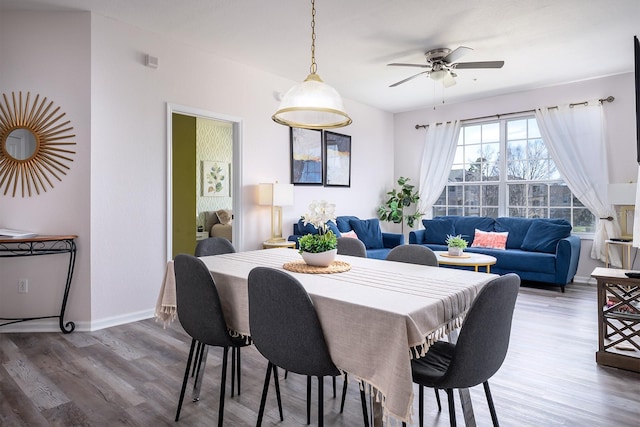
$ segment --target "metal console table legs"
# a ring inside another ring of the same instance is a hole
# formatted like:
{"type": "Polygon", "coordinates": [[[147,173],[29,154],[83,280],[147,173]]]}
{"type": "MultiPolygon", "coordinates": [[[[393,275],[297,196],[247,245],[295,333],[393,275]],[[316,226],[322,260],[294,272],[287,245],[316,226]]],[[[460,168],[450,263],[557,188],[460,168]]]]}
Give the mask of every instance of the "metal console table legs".
{"type": "Polygon", "coordinates": [[[63,333],[70,333],[74,331],[75,327],[75,323],[71,321],[64,323],[64,317],[66,308],[74,270],[76,255],[75,235],[38,235],[26,238],[0,238],[0,258],[36,256],[43,255],[60,254],[69,253],[69,260],[65,287],[61,307],[59,315],[33,317],[13,318],[6,318],[0,317],[0,321],[6,321],[5,323],[1,323],[0,326],[26,321],[32,320],[54,318],[59,318],[59,327],[63,333]]]}

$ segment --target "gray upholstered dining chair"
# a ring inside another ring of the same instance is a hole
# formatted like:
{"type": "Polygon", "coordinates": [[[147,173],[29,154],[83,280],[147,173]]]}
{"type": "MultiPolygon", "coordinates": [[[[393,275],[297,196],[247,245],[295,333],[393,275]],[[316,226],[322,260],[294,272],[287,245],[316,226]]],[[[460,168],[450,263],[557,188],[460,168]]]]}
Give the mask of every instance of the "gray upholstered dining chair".
{"type": "Polygon", "coordinates": [[[236,251],[234,247],[230,241],[224,238],[220,237],[210,237],[198,241],[195,251],[195,256],[197,257],[215,255],[223,254],[228,253],[235,253],[236,251]]]}
{"type": "MultiPolygon", "coordinates": [[[[176,283],[177,311],[180,323],[183,328],[192,339],[176,414],[175,421],[179,419],[196,343],[204,345],[223,347],[223,352],[218,425],[223,426],[224,402],[228,353],[229,348],[237,348],[239,353],[239,348],[250,344],[250,340],[240,337],[232,337],[228,329],[223,314],[220,299],[213,278],[205,264],[199,259],[189,254],[178,254],[174,259],[174,264],[176,283]]],[[[240,385],[238,381],[238,394],[240,394],[240,385]]],[[[238,379],[240,368],[238,364],[238,379]]]]}
{"type": "MultiPolygon", "coordinates": [[[[304,288],[297,279],[283,271],[266,267],[256,267],[249,273],[248,280],[249,319],[251,335],[254,345],[268,361],[258,417],[257,426],[261,425],[269,386],[271,372],[277,379],[277,366],[298,374],[318,377],[318,425],[323,426],[323,376],[339,376],[340,372],[331,359],[322,328],[312,301],[304,288]]],[[[365,425],[369,426],[368,422],[364,389],[360,390],[365,425]]],[[[283,420],[279,388],[276,380],[276,392],[281,420],[283,420]]],[[[307,403],[310,399],[310,387],[307,391],[307,403]]]]}
{"type": "Polygon", "coordinates": [[[516,274],[510,273],[492,280],[480,290],[466,316],[456,344],[440,341],[434,343],[423,357],[412,361],[412,380],[419,385],[419,424],[423,427],[424,397],[423,387],[446,390],[448,398],[450,425],[455,426],[456,422],[453,390],[472,387],[482,383],[484,389],[494,427],[499,425],[488,381],[500,368],[506,356],[509,343],[513,313],[521,279],[516,274]]]}
{"type": "Polygon", "coordinates": [[[367,257],[366,247],[364,243],[357,238],[343,237],[339,237],[337,240],[337,253],[339,254],[352,256],[363,257],[367,257]]]}
{"type": "Polygon", "coordinates": [[[390,251],[387,255],[386,260],[431,266],[438,266],[437,255],[428,247],[416,244],[406,244],[397,246],[390,250],[390,251]]]}
{"type": "MultiPolygon", "coordinates": [[[[198,241],[195,250],[195,257],[210,256],[236,252],[235,248],[229,240],[221,237],[210,237],[198,241]]],[[[235,385],[235,380],[237,376],[238,388],[238,394],[240,394],[240,371],[241,357],[239,348],[232,347],[232,360],[231,397],[234,397],[235,385]]],[[[202,343],[197,342],[193,367],[192,376],[196,376],[195,388],[198,384],[199,373],[203,365],[203,359],[205,351],[205,347],[202,343]]]]}

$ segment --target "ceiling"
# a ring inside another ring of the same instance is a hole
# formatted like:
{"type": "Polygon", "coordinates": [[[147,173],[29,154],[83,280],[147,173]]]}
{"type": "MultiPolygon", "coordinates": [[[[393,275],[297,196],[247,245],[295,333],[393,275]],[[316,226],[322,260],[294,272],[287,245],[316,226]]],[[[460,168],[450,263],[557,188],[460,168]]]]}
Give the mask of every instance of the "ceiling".
{"type": "MultiPolygon", "coordinates": [[[[640,0],[316,0],[316,59],[319,75],[347,98],[391,112],[408,111],[443,103],[453,103],[633,71],[633,35],[640,35],[640,0]],[[460,45],[474,48],[460,62],[505,60],[503,69],[457,70],[457,85],[446,88],[423,75],[393,89],[389,85],[417,73],[421,69],[386,66],[391,62],[424,63],[424,51],[443,47],[454,49],[460,45]]],[[[0,0],[0,10],[86,10],[188,43],[232,60],[296,81],[302,81],[309,72],[311,57],[311,2],[300,0],[0,0]]]]}

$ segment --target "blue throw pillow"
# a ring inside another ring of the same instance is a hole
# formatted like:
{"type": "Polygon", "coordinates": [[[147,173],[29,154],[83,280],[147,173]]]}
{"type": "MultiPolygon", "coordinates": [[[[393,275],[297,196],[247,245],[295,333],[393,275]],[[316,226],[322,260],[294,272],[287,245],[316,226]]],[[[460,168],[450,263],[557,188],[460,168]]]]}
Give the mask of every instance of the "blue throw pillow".
{"type": "Polygon", "coordinates": [[[453,223],[450,219],[435,218],[430,220],[424,220],[422,221],[425,228],[425,242],[431,244],[439,244],[444,245],[448,235],[455,235],[453,223]]]}
{"type": "Polygon", "coordinates": [[[517,249],[521,248],[522,244],[531,225],[533,224],[534,220],[528,218],[514,217],[500,217],[496,218],[495,227],[495,231],[500,232],[508,232],[509,234],[507,240],[507,249],[517,249]]]}
{"type": "Polygon", "coordinates": [[[533,251],[551,253],[555,253],[557,244],[560,239],[567,237],[570,235],[572,227],[567,221],[565,224],[561,223],[539,220],[541,221],[534,221],[530,227],[522,243],[521,249],[529,251],[533,251]]]}
{"type": "Polygon", "coordinates": [[[349,221],[351,227],[356,233],[358,237],[365,245],[367,249],[380,249],[384,247],[383,243],[382,234],[379,224],[379,220],[375,218],[365,220],[355,220],[353,219],[349,221]]]}
{"type": "Polygon", "coordinates": [[[341,237],[341,233],[336,224],[332,221],[328,221],[327,224],[328,230],[331,230],[336,236],[337,237],[341,237]]]}
{"type": "Polygon", "coordinates": [[[336,218],[337,228],[338,228],[340,232],[347,232],[352,230],[352,228],[350,224],[350,220],[359,220],[359,218],[355,216],[339,216],[336,218]]]}

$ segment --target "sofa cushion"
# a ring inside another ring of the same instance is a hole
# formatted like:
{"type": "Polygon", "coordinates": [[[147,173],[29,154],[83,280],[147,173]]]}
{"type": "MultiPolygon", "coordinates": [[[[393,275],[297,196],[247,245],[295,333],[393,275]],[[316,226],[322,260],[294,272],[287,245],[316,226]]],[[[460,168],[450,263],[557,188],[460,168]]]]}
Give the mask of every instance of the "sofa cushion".
{"type": "Polygon", "coordinates": [[[480,230],[476,229],[474,235],[472,247],[487,248],[503,250],[507,249],[506,248],[506,244],[509,233],[507,232],[487,232],[480,230]]]}
{"type": "Polygon", "coordinates": [[[425,228],[425,239],[426,243],[441,244],[445,244],[448,235],[454,235],[454,228],[452,220],[443,218],[435,218],[430,220],[423,220],[422,222],[425,228]]]}
{"type": "Polygon", "coordinates": [[[352,226],[350,224],[350,220],[359,220],[359,218],[355,216],[338,216],[336,219],[337,228],[338,228],[340,232],[347,232],[351,230],[352,230],[352,226]]]}
{"type": "Polygon", "coordinates": [[[473,238],[476,229],[484,231],[494,231],[494,226],[495,220],[489,217],[467,216],[468,217],[458,216],[441,217],[443,218],[452,218],[454,222],[455,235],[460,234],[463,238],[468,239],[471,245],[473,242],[473,238]]]}
{"type": "Polygon", "coordinates": [[[511,217],[500,217],[495,219],[495,231],[500,232],[507,232],[509,233],[506,246],[507,249],[520,249],[523,241],[533,221],[529,218],[511,217]]]}
{"type": "Polygon", "coordinates": [[[232,215],[230,211],[225,209],[221,209],[215,212],[218,219],[219,223],[225,225],[230,223],[232,219],[232,215]]]}
{"type": "Polygon", "coordinates": [[[551,253],[555,253],[557,244],[559,240],[569,236],[572,228],[570,224],[563,219],[564,223],[540,220],[534,220],[529,229],[525,237],[521,246],[522,250],[551,253]]]}
{"type": "Polygon", "coordinates": [[[358,237],[355,231],[351,230],[351,231],[341,233],[341,237],[352,238],[358,239],[358,237]]]}
{"type": "Polygon", "coordinates": [[[367,249],[379,249],[384,248],[381,230],[379,225],[379,221],[376,217],[368,220],[351,219],[349,223],[351,227],[356,233],[358,237],[365,245],[367,249]]]}

